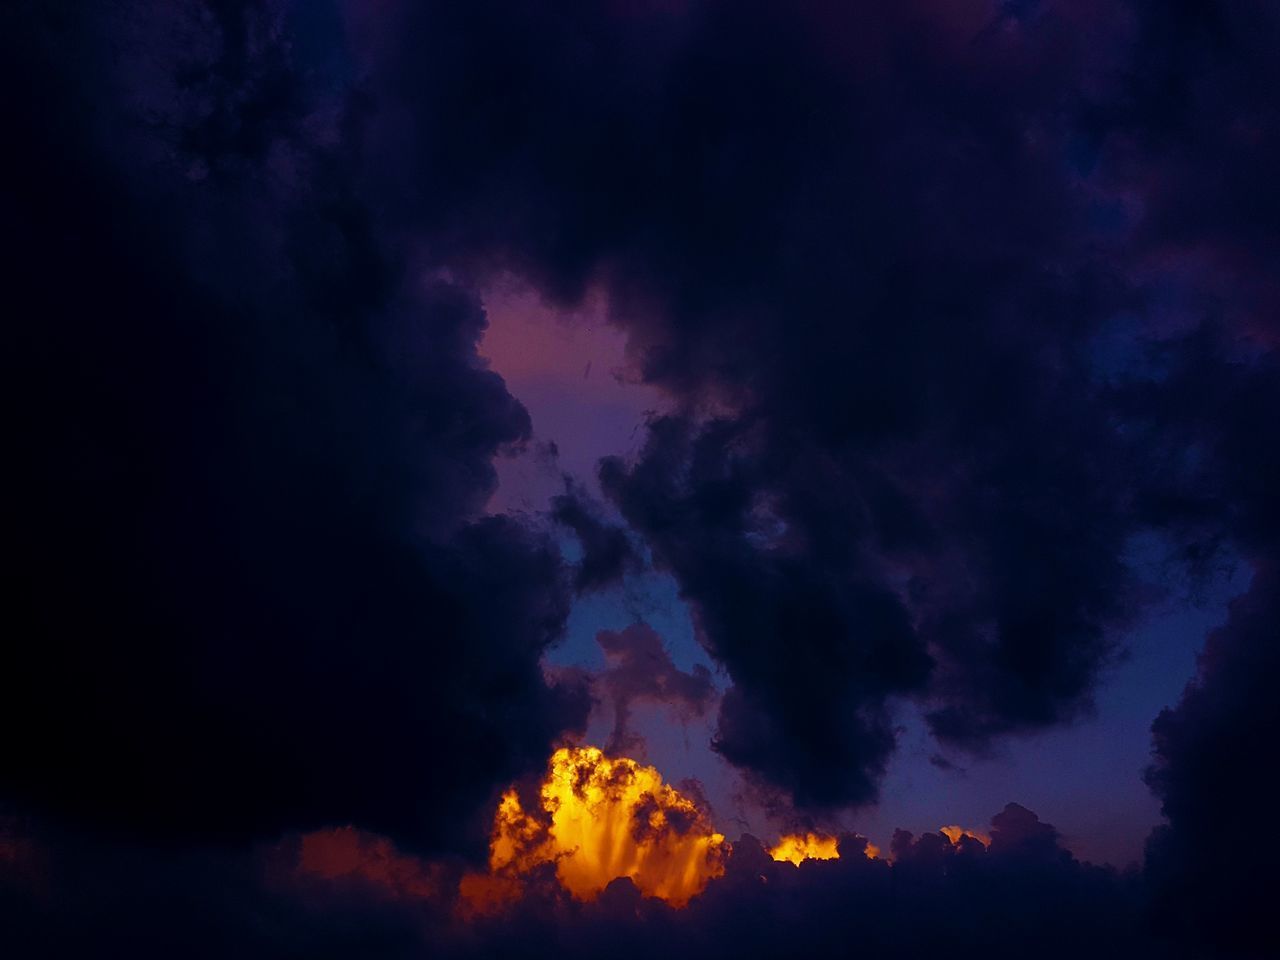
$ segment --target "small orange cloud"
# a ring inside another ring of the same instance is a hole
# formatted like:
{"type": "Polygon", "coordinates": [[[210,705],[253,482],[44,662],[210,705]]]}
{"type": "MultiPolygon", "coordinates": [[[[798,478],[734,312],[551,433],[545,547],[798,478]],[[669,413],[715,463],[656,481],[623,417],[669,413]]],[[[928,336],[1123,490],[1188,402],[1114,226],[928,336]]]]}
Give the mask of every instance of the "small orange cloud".
{"type": "Polygon", "coordinates": [[[962,837],[967,837],[978,841],[984,846],[990,846],[991,840],[989,835],[956,825],[940,827],[940,831],[954,845],[959,843],[962,837]]]}
{"type": "Polygon", "coordinates": [[[782,836],[777,844],[768,851],[774,861],[787,861],[797,866],[805,860],[830,860],[840,858],[837,837],[810,832],[803,834],[790,834],[782,836]]]}

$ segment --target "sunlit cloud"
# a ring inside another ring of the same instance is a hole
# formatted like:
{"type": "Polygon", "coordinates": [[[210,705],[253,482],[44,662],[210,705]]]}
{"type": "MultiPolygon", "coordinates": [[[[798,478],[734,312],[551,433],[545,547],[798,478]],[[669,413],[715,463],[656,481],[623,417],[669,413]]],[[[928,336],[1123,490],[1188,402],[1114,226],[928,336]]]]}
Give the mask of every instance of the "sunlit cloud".
{"type": "Polygon", "coordinates": [[[488,875],[471,874],[462,881],[461,893],[465,904],[481,912],[521,893],[520,879],[551,863],[561,885],[578,900],[592,900],[614,880],[628,877],[644,895],[681,907],[703,890],[711,879],[724,874],[725,837],[711,827],[708,814],[697,802],[664,782],[657,770],[625,757],[611,758],[595,747],[560,748],[553,755],[534,810],[526,811],[515,789],[504,793],[495,815],[488,875]]]}

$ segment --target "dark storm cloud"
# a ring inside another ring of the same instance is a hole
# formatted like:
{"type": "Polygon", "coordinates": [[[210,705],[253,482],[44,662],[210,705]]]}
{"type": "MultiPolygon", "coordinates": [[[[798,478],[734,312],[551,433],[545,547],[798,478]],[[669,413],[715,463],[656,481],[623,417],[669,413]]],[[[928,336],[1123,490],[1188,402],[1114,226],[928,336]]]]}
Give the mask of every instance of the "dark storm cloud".
{"type": "Polygon", "coordinates": [[[577,592],[583,593],[617,584],[627,571],[639,569],[641,562],[638,552],[624,528],[611,523],[602,516],[602,512],[583,489],[571,479],[565,478],[566,490],[552,499],[552,519],[572,532],[580,544],[582,555],[576,566],[574,581],[577,592]]]}
{"type": "Polygon", "coordinates": [[[533,905],[481,927],[486,936],[476,955],[495,950],[515,956],[543,955],[649,957],[669,955],[713,958],[752,957],[766,958],[853,952],[866,957],[909,958],[931,956],[1012,958],[1029,955],[1070,958],[1094,952],[1102,956],[1166,956],[1167,948],[1142,931],[1140,893],[1133,878],[1076,861],[1058,844],[1055,832],[1028,811],[1013,805],[993,821],[993,844],[989,850],[974,840],[955,846],[938,834],[900,838],[900,858],[893,866],[861,856],[862,838],[841,837],[841,860],[809,861],[798,867],[770,859],[761,843],[749,835],[736,842],[724,875],[682,911],[639,897],[628,881],[617,881],[593,904],[559,903],[533,905]]]}
{"type": "Polygon", "coordinates": [[[1275,439],[1280,416],[1280,205],[1274,172],[1280,161],[1280,118],[1274,94],[1280,68],[1274,53],[1280,14],[1270,3],[1136,5],[1138,43],[1123,94],[1098,114],[1116,132],[1103,154],[1106,173],[1142,195],[1147,211],[1133,251],[1137,269],[1153,280],[1152,322],[1163,335],[1161,345],[1137,359],[1143,382],[1123,390],[1122,410],[1149,435],[1159,471],[1143,506],[1175,539],[1195,566],[1230,557],[1252,570],[1250,589],[1232,602],[1226,622],[1209,636],[1195,675],[1177,705],[1163,711],[1153,724],[1154,752],[1147,780],[1161,800],[1167,821],[1148,842],[1146,874],[1152,888],[1154,921],[1203,953],[1247,957],[1274,956],[1280,945],[1264,892],[1274,887],[1280,846],[1268,824],[1279,779],[1268,757],[1280,732],[1275,686],[1280,677],[1280,445],[1275,439]]]}
{"type": "Polygon", "coordinates": [[[25,43],[5,56],[25,92],[12,119],[7,230],[20,239],[6,265],[10,320],[9,550],[16,561],[0,722],[8,732],[0,786],[19,808],[152,836],[252,836],[352,820],[424,849],[478,845],[494,790],[544,761],[553,737],[586,718],[586,695],[546,685],[538,660],[561,633],[571,594],[555,546],[506,519],[478,516],[495,483],[492,454],[529,436],[529,417],[474,353],[486,319],[474,295],[416,262],[361,192],[357,108],[313,102],[274,7],[228,3],[100,10],[72,18],[55,5],[21,5],[5,17],[25,43]]]}
{"type": "MultiPolygon", "coordinates": [[[[1157,529],[1193,564],[1225,548],[1267,568],[1275,506],[1275,371],[1265,356],[1275,332],[1275,14],[1265,3],[1079,4],[956,5],[956,12],[814,5],[801,13],[760,4],[636,5],[612,19],[596,4],[565,18],[530,7],[414,12],[438,39],[388,60],[384,81],[423,128],[462,127],[468,138],[411,138],[405,165],[449,186],[423,202],[441,215],[458,255],[498,257],[568,299],[593,280],[610,286],[645,377],[680,400],[676,413],[655,422],[639,458],[605,463],[603,485],[692,603],[705,644],[731,674],[716,745],[729,758],[813,806],[868,800],[894,742],[886,704],[894,694],[920,697],[936,734],[961,746],[1070,719],[1081,711],[1142,596],[1123,560],[1133,533],[1157,529]],[[1211,349],[1220,362],[1171,377],[1173,337],[1214,319],[1253,341],[1227,360],[1207,327],[1190,335],[1186,350],[1211,349]]],[[[1162,720],[1160,789],[1169,797],[1182,779],[1227,804],[1263,772],[1239,759],[1225,783],[1202,783],[1194,772],[1213,748],[1162,720]]],[[[1245,917],[1262,858],[1227,885],[1245,917]]],[[[1189,906],[1227,868],[1195,872],[1174,903],[1189,906]]],[[[1170,832],[1189,831],[1209,842],[1212,818],[1179,815],[1170,832]]],[[[1275,738],[1274,717],[1254,710],[1262,743],[1275,738]]],[[[1260,614],[1253,638],[1275,635],[1274,620],[1260,614]]]]}
{"type": "Polygon", "coordinates": [[[1157,922],[1197,943],[1242,956],[1272,956],[1280,946],[1280,935],[1269,920],[1280,847],[1269,824],[1280,779],[1268,754],[1273,754],[1280,716],[1274,684],[1280,672],[1280,579],[1274,559],[1258,570],[1249,593],[1233,602],[1229,621],[1211,636],[1201,660],[1200,671],[1176,707],[1163,711],[1154,724],[1155,761],[1147,780],[1161,798],[1168,824],[1157,828],[1147,844],[1147,874],[1153,885],[1157,922]]]}
{"type": "Polygon", "coordinates": [[[1167,371],[1164,379],[1130,395],[1141,418],[1162,428],[1163,458],[1171,467],[1152,502],[1197,556],[1232,549],[1253,572],[1249,590],[1231,603],[1227,621],[1209,636],[1192,680],[1177,705],[1162,712],[1153,725],[1154,759],[1146,780],[1160,798],[1168,823],[1153,832],[1146,851],[1156,922],[1201,948],[1241,957],[1268,956],[1280,949],[1280,940],[1270,919],[1267,892],[1274,887],[1280,844],[1270,828],[1252,830],[1249,825],[1268,823],[1280,778],[1268,758],[1280,729],[1280,708],[1275,693],[1280,664],[1280,445],[1273,440],[1280,411],[1280,356],[1252,341],[1258,329],[1250,324],[1246,344],[1229,335],[1230,327],[1199,331],[1168,346],[1160,358],[1167,371]]]}
{"type": "Polygon", "coordinates": [[[1135,247],[1149,273],[1178,286],[1178,301],[1163,304],[1184,326],[1197,312],[1229,320],[1237,330],[1276,345],[1280,338],[1280,192],[1274,188],[1274,171],[1280,163],[1280,134],[1274,95],[1280,72],[1272,41],[1280,29],[1280,10],[1268,3],[1181,2],[1132,5],[1136,35],[1132,60],[1119,88],[1090,108],[1097,133],[1110,134],[1101,153],[1107,174],[1141,197],[1144,212],[1135,247]]]}
{"type": "MultiPolygon", "coordinates": [[[[604,464],[604,487],[693,605],[704,642],[731,675],[716,745],[732,761],[812,807],[869,801],[893,746],[892,697],[918,697],[938,737],[964,747],[1076,718],[1142,603],[1124,557],[1134,533],[1168,524],[1183,490],[1161,489],[1167,464],[1114,406],[1113,376],[1149,375],[1101,349],[1141,314],[1144,336],[1212,314],[1248,266],[1247,325],[1263,324],[1274,193],[1261,174],[1274,147],[1274,111],[1267,98],[1273,18],[1263,5],[958,4],[879,7],[816,4],[800,12],[769,4],[587,5],[564,9],[482,3],[461,8],[406,5],[367,20],[370,88],[384,106],[370,140],[397,145],[390,186],[442,230],[437,242],[460,262],[512,266],[551,294],[571,299],[593,281],[609,288],[644,376],[677,399],[677,412],[654,422],[639,458],[604,464]],[[1202,258],[1218,272],[1184,270],[1185,258],[1202,258]]],[[[1224,537],[1222,496],[1203,506],[1203,528],[1224,537]]]]}
{"type": "Polygon", "coordinates": [[[1143,907],[1191,955],[1267,956],[1276,940],[1262,923],[1278,857],[1266,806],[1277,784],[1262,752],[1277,739],[1280,371],[1277,367],[1277,13],[1263,2],[893,4],[260,2],[13,3],[1,15],[6,121],[6,260],[10,590],[0,800],[43,826],[1,845],[3,932],[14,954],[303,955],[788,955],[858,948],[877,956],[1161,956],[1140,926],[1143,907]],[[1232,554],[1254,571],[1181,702],[1158,719],[1151,781],[1170,821],[1151,841],[1145,881],[1076,863],[1032,813],[1012,805],[992,822],[992,847],[899,835],[894,869],[856,855],[795,871],[744,840],[721,879],[685,913],[643,899],[623,880],[586,908],[552,892],[457,940],[446,916],[342,885],[266,890],[258,852],[198,845],[351,822],[418,851],[476,847],[496,788],[538,767],[555,737],[585,719],[585,693],[546,684],[538,659],[562,630],[573,592],[612,583],[634,558],[631,532],[678,581],[705,647],[728,672],[715,748],[750,775],[812,809],[871,801],[894,744],[894,701],[914,697],[947,746],[973,747],[1078,717],[1145,595],[1123,560],[1135,534],[1155,529],[1192,562],[1232,554]],[[603,287],[642,375],[672,400],[636,457],[602,464],[601,484],[632,530],[618,530],[571,489],[554,509],[583,544],[583,564],[568,571],[550,541],[506,518],[481,518],[498,450],[529,438],[529,417],[474,353],[485,322],[473,284],[504,268],[565,303],[603,287]],[[121,837],[189,841],[137,848],[121,837]]]}
{"type": "MultiPolygon", "coordinates": [[[[0,927],[7,958],[122,956],[142,958],[177,956],[198,958],[307,956],[321,958],[422,956],[423,943],[438,918],[417,902],[411,908],[382,889],[345,878],[283,884],[275,878],[277,851],[266,847],[252,850],[194,846],[166,849],[117,843],[97,835],[55,833],[42,835],[50,878],[43,888],[26,887],[0,900],[0,927]]],[[[7,879],[0,864],[0,882],[7,879]]]]}
{"type": "Polygon", "coordinates": [[[912,634],[904,611],[887,589],[859,585],[857,560],[842,556],[838,543],[824,555],[799,555],[753,549],[743,518],[752,487],[750,479],[722,472],[718,456],[737,428],[723,421],[692,442],[701,446],[690,458],[711,468],[706,476],[684,466],[690,427],[684,422],[669,418],[653,425],[642,464],[622,479],[620,463],[608,461],[600,478],[631,523],[648,533],[656,553],[672,566],[686,594],[696,600],[697,621],[711,653],[730,666],[734,684],[722,702],[716,748],[729,759],[790,789],[801,803],[832,803],[869,796],[874,788],[867,772],[877,772],[892,746],[891,724],[883,705],[883,690],[908,689],[922,681],[929,663],[912,634]],[[862,646],[841,642],[856,625],[864,629],[862,646]],[[672,487],[687,475],[689,494],[672,487]]]}
{"type": "Polygon", "coordinates": [[[1131,528],[1126,441],[1105,404],[1089,350],[1092,337],[1130,295],[1108,262],[1107,235],[1073,164],[1073,111],[1108,46],[1079,35],[1090,15],[1052,10],[1004,23],[983,3],[937,19],[913,3],[886,11],[820,4],[799,14],[762,2],[617,9],[595,4],[563,9],[479,3],[461,8],[409,4],[370,20],[370,91],[380,107],[369,142],[397,145],[387,183],[440,232],[436,242],[460,263],[508,265],[562,298],[599,282],[610,290],[644,376],[677,399],[677,412],[653,424],[639,459],[605,466],[604,487],[692,602],[706,644],[734,681],[723,705],[717,747],[727,758],[812,807],[869,802],[894,743],[889,697],[921,697],[938,736],[971,747],[1008,732],[1038,729],[1077,716],[1136,606],[1122,558],[1131,528]]]}
{"type": "Polygon", "coordinates": [[[863,857],[863,837],[841,837],[842,859],[793,864],[773,861],[758,840],[747,835],[735,843],[724,874],[682,910],[641,896],[629,880],[619,879],[590,904],[569,898],[549,874],[529,878],[525,898],[500,913],[464,921],[454,911],[455,866],[413,862],[371,838],[358,838],[357,847],[375,854],[362,865],[299,855],[297,837],[250,853],[203,849],[131,853],[106,843],[69,837],[47,838],[56,881],[51,891],[0,903],[10,954],[16,957],[93,955],[106,943],[136,956],[506,957],[631,957],[777,958],[850,950],[869,957],[909,958],[938,955],[981,958],[1169,956],[1168,944],[1144,933],[1138,878],[1078,862],[1060,846],[1055,830],[1013,803],[992,820],[990,848],[972,839],[953,844],[940,834],[895,837],[895,864],[863,857]]]}

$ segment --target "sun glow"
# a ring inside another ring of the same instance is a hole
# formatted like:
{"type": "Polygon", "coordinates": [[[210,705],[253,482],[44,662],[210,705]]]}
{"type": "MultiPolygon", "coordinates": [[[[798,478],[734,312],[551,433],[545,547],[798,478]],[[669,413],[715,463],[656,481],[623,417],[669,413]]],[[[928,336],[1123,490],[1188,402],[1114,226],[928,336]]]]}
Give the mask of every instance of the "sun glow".
{"type": "Polygon", "coordinates": [[[791,862],[797,866],[805,860],[830,860],[840,858],[837,837],[810,832],[802,834],[790,834],[782,836],[777,845],[770,849],[769,853],[773,860],[791,862]]]}
{"type": "Polygon", "coordinates": [[[472,909],[483,910],[518,895],[524,878],[543,865],[553,864],[560,884],[579,900],[593,900],[612,880],[628,876],[642,893],[681,907],[703,890],[710,879],[724,874],[725,837],[711,828],[707,814],[695,801],[664,782],[656,769],[627,758],[609,758],[598,747],[562,748],[553,754],[538,798],[540,809],[527,813],[516,790],[505,792],[496,811],[490,849],[490,874],[465,877],[460,892],[472,909]]]}
{"type": "Polygon", "coordinates": [[[958,844],[965,837],[978,841],[984,846],[990,846],[991,839],[988,835],[956,825],[942,826],[939,832],[946,836],[953,845],[958,844]]]}

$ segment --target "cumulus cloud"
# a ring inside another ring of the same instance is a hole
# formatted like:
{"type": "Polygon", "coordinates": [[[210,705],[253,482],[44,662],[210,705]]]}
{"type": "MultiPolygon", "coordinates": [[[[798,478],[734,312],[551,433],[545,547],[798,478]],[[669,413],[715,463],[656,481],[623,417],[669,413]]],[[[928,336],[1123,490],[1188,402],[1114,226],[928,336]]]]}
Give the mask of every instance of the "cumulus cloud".
{"type": "Polygon", "coordinates": [[[554,737],[586,719],[586,694],[546,684],[538,659],[561,632],[572,594],[555,544],[510,520],[479,515],[494,482],[493,453],[529,437],[529,416],[475,355],[485,318],[474,294],[416,262],[362,189],[355,107],[326,120],[274,6],[229,4],[156,5],[148,14],[102,9],[63,19],[52,6],[22,5],[6,15],[27,46],[5,57],[28,91],[10,122],[19,192],[7,224],[22,239],[8,274],[15,335],[5,383],[21,416],[11,437],[11,549],[20,559],[7,671],[20,679],[1,700],[0,719],[15,735],[0,774],[0,790],[20,809],[164,839],[195,834],[237,839],[351,820],[424,848],[481,846],[486,828],[481,810],[501,783],[544,762],[554,737]],[[160,69],[170,72],[167,93],[137,85],[160,69]]]}
{"type": "MultiPolygon", "coordinates": [[[[486,956],[542,943],[627,954],[818,952],[836,936],[884,955],[1158,954],[1139,925],[1144,896],[1193,949],[1261,956],[1274,947],[1260,893],[1277,860],[1261,815],[1275,777],[1250,746],[1275,740],[1277,512],[1277,199],[1276,14],[1266,3],[816,3],[469,3],[191,0],[133,5],[15,2],[1,14],[9,173],[8,496],[13,557],[0,801],[51,831],[41,854],[63,892],[4,903],[12,941],[31,952],[47,926],[67,953],[110,939],[135,952],[184,952],[178,944],[250,944],[238,953],[400,954],[452,921],[345,893],[263,894],[248,843],[287,831],[368,830],[392,847],[335,838],[327,856],[376,857],[412,886],[412,858],[482,851],[491,802],[587,718],[584,686],[548,683],[540,657],[562,632],[574,595],[612,584],[644,556],[675,577],[702,643],[732,684],[719,703],[715,750],[808,816],[873,801],[895,744],[895,705],[916,702],[949,755],[1081,717],[1147,596],[1125,559],[1136,534],[1157,532],[1191,560],[1230,551],[1254,571],[1181,701],[1157,720],[1151,782],[1169,820],[1151,842],[1145,882],[1076,863],[1031,812],[1010,806],[992,822],[990,846],[937,834],[895,840],[895,867],[854,856],[793,869],[742,841],[707,894],[676,914],[617,880],[591,905],[532,906],[455,945],[486,956]],[[582,563],[567,567],[550,537],[509,517],[483,517],[497,453],[530,440],[529,416],[475,352],[486,321],[475,291],[500,270],[556,304],[600,292],[639,376],[668,399],[635,455],[601,463],[600,486],[626,527],[569,486],[552,516],[582,542],[582,563]],[[103,865],[145,849],[118,879],[103,865]]],[[[705,675],[680,671],[638,627],[606,639],[622,738],[630,705],[658,695],[697,711],[710,704],[705,675]]]]}
{"type": "MultiPolygon", "coordinates": [[[[1108,956],[1174,957],[1166,943],[1144,932],[1141,893],[1131,877],[1078,862],[1059,845],[1054,829],[1023,808],[1012,805],[992,820],[990,845],[964,836],[954,843],[943,832],[895,837],[893,862],[852,855],[865,840],[842,837],[839,859],[774,860],[759,840],[744,835],[723,852],[723,863],[699,884],[693,897],[664,897],[640,864],[638,884],[624,875],[584,897],[570,871],[559,881],[555,863],[521,876],[513,897],[482,913],[460,908],[473,888],[458,864],[415,859],[383,838],[345,829],[297,837],[251,854],[196,850],[174,859],[150,851],[119,861],[120,849],[107,844],[55,845],[60,881],[52,896],[21,902],[22,909],[0,914],[16,956],[81,955],[102,943],[130,947],[136,955],[160,955],[179,946],[248,957],[290,955],[348,956],[539,957],[694,955],[712,958],[794,956],[797,950],[818,953],[854,942],[870,957],[909,958],[942,952],[975,957],[1075,957],[1086,951],[1108,956]]],[[[587,785],[598,803],[612,791],[629,791],[636,769],[626,768],[627,776],[587,785]]],[[[571,782],[563,782],[563,800],[572,801],[571,782]]]]}

